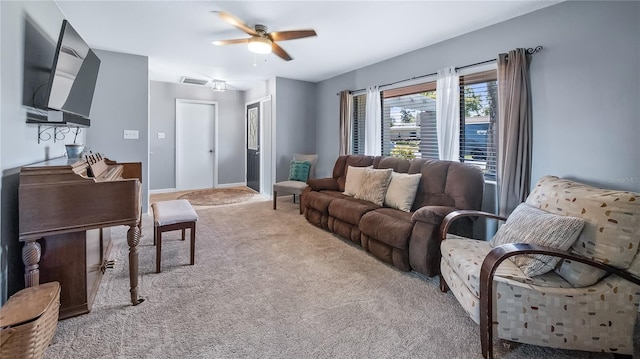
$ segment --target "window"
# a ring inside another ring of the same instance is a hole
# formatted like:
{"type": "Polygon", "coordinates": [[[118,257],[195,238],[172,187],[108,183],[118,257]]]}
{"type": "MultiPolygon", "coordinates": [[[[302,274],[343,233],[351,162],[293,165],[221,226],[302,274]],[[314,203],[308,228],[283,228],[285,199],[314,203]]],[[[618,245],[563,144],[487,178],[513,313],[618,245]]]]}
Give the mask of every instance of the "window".
{"type": "Polygon", "coordinates": [[[382,151],[383,155],[409,159],[418,158],[439,158],[438,153],[436,129],[436,103],[435,82],[422,84],[384,91],[382,95],[382,116],[383,136],[382,151]]]}
{"type": "Polygon", "coordinates": [[[494,134],[497,129],[497,75],[496,70],[492,70],[473,74],[460,76],[460,117],[461,121],[460,140],[460,161],[476,165],[482,169],[486,179],[495,180],[497,168],[496,155],[497,147],[494,134]]]}
{"type": "Polygon", "coordinates": [[[365,142],[365,125],[366,103],[366,92],[365,94],[355,95],[353,96],[352,109],[352,146],[351,146],[353,154],[364,154],[365,142]]]}
{"type": "MultiPolygon", "coordinates": [[[[436,128],[436,81],[382,91],[382,155],[409,159],[418,158],[439,159],[436,128]]],[[[496,163],[496,146],[494,133],[497,129],[497,74],[495,70],[460,76],[460,161],[478,166],[483,170],[486,179],[495,179],[497,167],[496,163]]],[[[365,119],[366,107],[366,94],[353,95],[352,132],[352,154],[364,154],[365,119]]]]}

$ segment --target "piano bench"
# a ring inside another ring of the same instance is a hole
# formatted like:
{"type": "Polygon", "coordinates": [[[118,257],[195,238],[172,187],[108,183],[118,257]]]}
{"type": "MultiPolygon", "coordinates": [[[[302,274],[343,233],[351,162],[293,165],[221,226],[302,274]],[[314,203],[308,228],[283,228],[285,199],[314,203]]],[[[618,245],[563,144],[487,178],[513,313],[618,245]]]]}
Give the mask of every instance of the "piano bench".
{"type": "Polygon", "coordinates": [[[186,229],[190,229],[190,239],[191,243],[190,252],[190,265],[194,265],[195,247],[195,238],[196,222],[198,219],[198,215],[192,207],[188,200],[182,199],[181,200],[161,201],[153,203],[152,208],[154,219],[154,244],[156,247],[156,273],[161,273],[161,267],[162,232],[182,230],[182,240],[185,240],[185,233],[186,229]]]}

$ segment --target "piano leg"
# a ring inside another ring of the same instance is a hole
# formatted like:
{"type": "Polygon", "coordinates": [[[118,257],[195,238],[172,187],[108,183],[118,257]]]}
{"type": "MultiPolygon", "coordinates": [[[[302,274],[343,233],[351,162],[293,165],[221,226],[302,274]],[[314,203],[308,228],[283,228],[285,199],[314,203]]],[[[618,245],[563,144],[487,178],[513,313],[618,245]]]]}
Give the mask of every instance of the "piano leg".
{"type": "Polygon", "coordinates": [[[140,240],[141,234],[140,228],[136,225],[130,227],[127,233],[127,240],[129,247],[129,265],[130,285],[131,301],[134,306],[141,303],[145,300],[138,297],[138,260],[139,262],[138,253],[138,245],[140,240]]]}
{"type": "Polygon", "coordinates": [[[30,287],[39,285],[39,262],[41,258],[41,245],[34,239],[26,241],[23,247],[22,252],[22,259],[25,266],[25,272],[24,277],[25,283],[25,287],[30,287]]]}

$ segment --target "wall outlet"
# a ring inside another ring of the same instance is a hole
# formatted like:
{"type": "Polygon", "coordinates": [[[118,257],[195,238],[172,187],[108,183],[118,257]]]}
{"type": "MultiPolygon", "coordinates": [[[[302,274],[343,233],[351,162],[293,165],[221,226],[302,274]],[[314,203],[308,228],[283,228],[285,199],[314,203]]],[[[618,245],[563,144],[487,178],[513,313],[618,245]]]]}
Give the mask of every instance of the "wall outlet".
{"type": "Polygon", "coordinates": [[[139,131],[137,130],[124,130],[124,133],[123,138],[126,139],[139,139],[139,131]]]}
{"type": "Polygon", "coordinates": [[[163,132],[158,132],[158,139],[164,139],[165,137],[165,133],[163,132]]]}

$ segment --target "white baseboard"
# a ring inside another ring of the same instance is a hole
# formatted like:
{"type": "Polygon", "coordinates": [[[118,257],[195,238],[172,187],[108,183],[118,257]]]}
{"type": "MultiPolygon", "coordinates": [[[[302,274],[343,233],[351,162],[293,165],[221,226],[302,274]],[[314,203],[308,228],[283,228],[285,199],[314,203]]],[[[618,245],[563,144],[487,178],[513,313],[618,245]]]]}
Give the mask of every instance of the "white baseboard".
{"type": "Polygon", "coordinates": [[[215,187],[218,188],[224,188],[235,187],[246,186],[246,182],[239,182],[237,183],[231,183],[219,184],[215,187]]]}
{"type": "Polygon", "coordinates": [[[166,193],[175,192],[178,190],[175,188],[167,188],[165,189],[161,189],[149,190],[149,194],[153,194],[166,193]]]}

